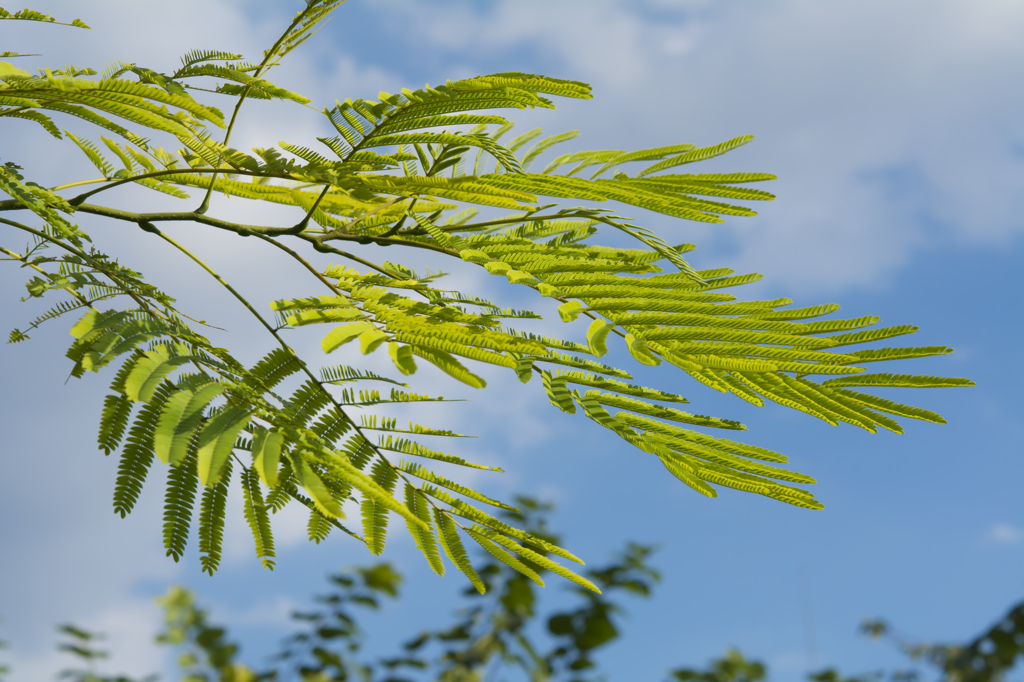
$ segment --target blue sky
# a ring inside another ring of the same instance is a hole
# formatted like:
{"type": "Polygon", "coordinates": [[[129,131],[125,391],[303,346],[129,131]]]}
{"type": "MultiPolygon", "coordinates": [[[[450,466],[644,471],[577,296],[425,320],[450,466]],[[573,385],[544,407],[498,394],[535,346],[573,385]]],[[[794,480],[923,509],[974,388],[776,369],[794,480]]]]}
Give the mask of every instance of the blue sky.
{"type": "MultiPolygon", "coordinates": [[[[912,423],[903,437],[830,426],[780,407],[755,408],[680,378],[638,373],[636,377],[679,388],[697,411],[740,419],[749,426],[748,440],[789,454],[795,469],[814,475],[825,511],[815,513],[728,491],[716,500],[703,499],[584,420],[557,413],[534,389],[499,376],[464,409],[438,408],[437,420],[480,436],[466,451],[505,467],[507,475],[475,482],[499,496],[528,490],[559,503],[555,524],[572,550],[596,564],[630,538],[662,546],[655,560],[666,578],[653,600],[631,604],[624,638],[602,657],[611,680],[656,679],[672,666],[700,663],[733,644],[769,663],[775,680],[798,680],[809,665],[837,664],[850,674],[895,662],[893,653],[854,634],[860,619],[884,615],[905,632],[926,639],[964,639],[986,626],[1024,591],[1024,524],[1020,339],[1024,221],[1018,207],[1024,172],[1024,7],[1014,2],[622,2],[432,2],[352,0],[273,77],[321,104],[488,72],[522,70],[591,82],[596,98],[515,117],[550,132],[578,128],[575,149],[626,149],[685,142],[705,145],[752,132],[756,141],[704,168],[774,172],[776,202],[756,207],[761,215],[709,227],[633,211],[628,214],[669,238],[698,244],[691,263],[766,274],[753,295],[790,296],[800,304],[839,302],[845,315],[879,314],[887,324],[918,324],[915,345],[951,345],[956,354],[908,363],[897,371],[972,377],[978,387],[914,393],[906,399],[944,414],[948,426],[912,423]]],[[[66,383],[66,325],[58,323],[27,344],[0,348],[4,477],[0,477],[0,638],[11,642],[12,680],[44,679],[63,662],[53,653],[53,625],[68,620],[110,633],[114,668],[141,673],[164,665],[148,641],[160,618],[151,600],[173,582],[188,584],[246,643],[253,661],[283,633],[291,608],[306,603],[328,572],[371,559],[355,543],[334,537],[319,547],[304,542],[302,518],[286,516],[278,526],[280,561],[273,574],[260,570],[238,517],[230,524],[225,567],[212,579],[200,573],[193,546],[181,565],[164,558],[159,539],[160,496],[151,490],[128,520],[115,517],[108,502],[117,462],[94,450],[93,432],[106,375],[66,383]]],[[[167,71],[188,48],[218,48],[258,55],[299,3],[183,2],[173,11],[157,3],[53,1],[32,6],[64,17],[81,16],[94,30],[0,23],[3,48],[44,53],[28,67],[69,63],[100,67],[114,57],[167,71]]],[[[99,241],[178,295],[186,310],[221,320],[245,358],[265,352],[252,325],[186,263],[157,255],[146,236],[125,226],[83,221],[99,241]]],[[[271,254],[245,242],[184,225],[174,232],[260,301],[314,291],[299,270],[271,270],[271,254]]],[[[406,598],[369,627],[378,641],[446,622],[459,577],[436,578],[397,532],[386,555],[407,575],[406,598]]],[[[90,173],[74,150],[13,121],[2,153],[40,181],[54,183],[90,173]]],[[[309,140],[323,132],[316,118],[293,118],[294,109],[249,103],[235,141],[243,148],[309,140]]],[[[9,329],[37,312],[19,301],[22,272],[0,268],[0,318],[9,329]]],[[[240,219],[287,219],[235,200],[214,207],[240,219]]],[[[489,291],[490,281],[456,272],[459,284],[489,291]]],[[[125,191],[125,206],[144,206],[151,198],[125,191]]],[[[562,586],[551,580],[545,599],[557,604],[562,586]]],[[[301,338],[300,347],[318,354],[316,335],[301,338]]],[[[0,243],[17,249],[22,238],[6,232],[0,243]]],[[[504,298],[545,311],[544,303],[504,298]]],[[[469,391],[445,384],[446,396],[469,391]]]]}

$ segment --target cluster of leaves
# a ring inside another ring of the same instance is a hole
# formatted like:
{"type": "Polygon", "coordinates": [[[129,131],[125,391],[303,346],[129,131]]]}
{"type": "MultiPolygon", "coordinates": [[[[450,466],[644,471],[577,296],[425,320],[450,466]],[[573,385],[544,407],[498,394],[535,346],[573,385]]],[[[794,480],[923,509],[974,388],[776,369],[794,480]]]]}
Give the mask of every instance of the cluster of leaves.
{"type": "MultiPolygon", "coordinates": [[[[580,562],[568,551],[480,508],[517,509],[441,475],[419,460],[494,469],[421,444],[419,436],[457,437],[445,429],[355,413],[364,408],[441,400],[414,391],[361,388],[368,382],[405,383],[344,364],[315,369],[282,338],[282,328],[329,323],[322,346],[328,354],[355,340],[364,356],[385,347],[399,375],[411,376],[424,361],[473,388],[487,386],[473,367],[486,364],[508,369],[563,412],[581,414],[660,462],[686,485],[712,498],[721,485],[815,510],[822,506],[804,487],[815,479],[779,466],[788,460],[780,453],[706,433],[707,429],[744,430],[735,420],[698,415],[665,405],[687,403],[679,393],[631,384],[628,370],[599,362],[618,342],[640,366],[671,365],[698,383],[756,405],[771,401],[829,422],[902,433],[897,417],[944,423],[938,414],[865,392],[877,388],[969,386],[969,379],[864,372],[864,364],[945,354],[949,347],[848,348],[913,333],[913,325],[876,328],[879,318],[825,319],[838,305],[792,308],[790,299],[745,300],[725,291],[756,281],[760,275],[696,269],[682,257],[693,245],[672,246],[644,226],[589,204],[612,201],[677,218],[712,223],[755,212],[723,201],[762,201],[774,197],[749,185],[775,178],[766,173],[675,173],[680,167],[723,154],[751,140],[748,135],[707,147],[681,144],[630,152],[615,150],[562,153],[537,172],[529,170],[542,153],[575,137],[575,131],[546,137],[536,129],[504,142],[513,125],[493,110],[554,107],[551,97],[590,98],[585,83],[522,73],[501,73],[337,104],[322,111],[337,135],[320,138],[321,151],[286,142],[247,153],[228,146],[233,125],[246,98],[308,103],[309,99],[266,80],[267,72],[323,25],[340,0],[310,0],[258,63],[221,51],[193,50],[171,74],[117,61],[101,73],[71,66],[32,74],[0,61],[0,117],[26,119],[77,145],[102,175],[48,189],[26,180],[12,162],[0,168],[1,212],[30,211],[38,226],[0,217],[0,224],[31,236],[24,250],[2,248],[5,259],[31,270],[29,297],[57,294],[65,299],[9,338],[18,343],[44,322],[76,313],[68,355],[76,378],[119,362],[100,420],[99,446],[106,454],[121,452],[113,508],[122,516],[132,511],[156,459],[166,465],[164,543],[169,557],[183,556],[196,504],[202,568],[211,573],[219,566],[227,496],[233,481],[240,489],[257,556],[268,569],[275,563],[271,516],[291,502],[309,509],[309,538],[319,543],[335,528],[383,552],[391,513],[402,518],[434,572],[445,573],[443,555],[483,593],[488,581],[468,560],[465,538],[540,585],[537,565],[597,592],[599,586],[557,561],[580,562]],[[98,248],[72,218],[76,213],[130,222],[192,259],[263,325],[276,347],[251,367],[196,330],[172,298],[98,248]],[[186,221],[262,240],[308,270],[321,293],[273,302],[270,320],[212,268],[156,226],[165,221],[186,221]],[[347,242],[424,249],[556,301],[564,323],[586,321],[585,342],[535,335],[505,322],[543,316],[438,286],[439,274],[418,275],[404,264],[376,263],[338,247],[347,242]],[[289,227],[240,224],[208,215],[213,193],[294,207],[302,218],[289,227]],[[129,183],[185,200],[197,188],[204,197],[195,210],[137,213],[88,201],[102,192],[129,183]],[[103,146],[59,128],[52,116],[75,116],[120,138],[100,137],[103,146]],[[316,269],[284,239],[349,263],[316,269]],[[235,106],[231,117],[192,96],[201,92],[231,97],[235,106]],[[636,241],[636,249],[595,244],[610,231],[636,241]],[[154,145],[149,135],[169,136],[183,146],[174,154],[154,145]],[[348,503],[359,508],[361,529],[342,525],[348,503]],[[88,184],[100,186],[68,198],[59,193],[88,184]],[[546,200],[588,202],[587,206],[564,207],[546,200]],[[210,128],[225,128],[223,141],[214,140],[210,128]]],[[[24,12],[2,18],[49,20],[24,12]]]]}

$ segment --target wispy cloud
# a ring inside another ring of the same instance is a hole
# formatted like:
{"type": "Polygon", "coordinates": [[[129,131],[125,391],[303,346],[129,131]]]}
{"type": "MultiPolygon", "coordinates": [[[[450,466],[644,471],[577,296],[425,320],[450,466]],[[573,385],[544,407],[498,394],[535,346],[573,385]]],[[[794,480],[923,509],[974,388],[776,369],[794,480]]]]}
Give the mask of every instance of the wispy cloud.
{"type": "Polygon", "coordinates": [[[1005,545],[1013,545],[1021,543],[1024,539],[1024,531],[1018,527],[1008,523],[996,523],[987,530],[984,537],[987,542],[1005,545]]]}

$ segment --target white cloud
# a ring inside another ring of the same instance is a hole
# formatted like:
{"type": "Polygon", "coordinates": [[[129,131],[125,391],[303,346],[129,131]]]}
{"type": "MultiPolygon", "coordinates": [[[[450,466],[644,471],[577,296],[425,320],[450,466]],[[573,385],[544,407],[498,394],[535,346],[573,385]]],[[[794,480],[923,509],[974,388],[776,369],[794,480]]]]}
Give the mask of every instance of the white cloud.
{"type": "MultiPolygon", "coordinates": [[[[811,3],[791,1],[757,5],[733,3],[515,2],[503,1],[444,10],[422,3],[387,2],[376,5],[382,13],[411,16],[431,50],[449,50],[453,63],[507,54],[510,69],[525,55],[541,55],[550,74],[593,82],[597,101],[586,106],[566,105],[572,115],[544,114],[544,125],[554,130],[577,124],[585,130],[577,142],[581,148],[633,148],[685,141],[709,145],[745,132],[757,134],[756,143],[706,167],[777,172],[778,203],[761,207],[760,218],[731,220],[713,230],[728,237],[723,245],[737,269],[761,271],[792,291],[875,286],[932,246],[995,245],[1021,233],[1016,190],[1024,181],[1024,94],[1006,85],[1024,79],[1024,4],[1003,2],[811,3]]],[[[635,216],[674,234],[697,234],[705,244],[713,232],[642,215],[635,216]]]]}

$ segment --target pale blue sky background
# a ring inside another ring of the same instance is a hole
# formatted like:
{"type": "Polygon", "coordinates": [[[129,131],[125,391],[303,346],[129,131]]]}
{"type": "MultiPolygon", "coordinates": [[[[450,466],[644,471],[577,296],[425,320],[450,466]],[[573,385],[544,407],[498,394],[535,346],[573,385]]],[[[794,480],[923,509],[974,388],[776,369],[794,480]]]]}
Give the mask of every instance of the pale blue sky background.
{"type": "MultiPolygon", "coordinates": [[[[898,657],[854,634],[860,619],[884,615],[914,637],[962,640],[985,627],[1024,592],[1024,524],[1020,354],[1024,222],[1019,207],[1024,175],[1024,4],[1018,2],[585,2],[570,0],[471,3],[352,0],[273,77],[323,104],[486,72],[522,70],[591,82],[596,99],[518,116],[523,126],[582,130],[574,149],[633,148],[683,142],[709,144],[750,132],[755,142],[705,168],[777,172],[776,203],[756,207],[762,215],[715,226],[682,223],[631,208],[623,211],[669,237],[698,244],[692,263],[765,273],[757,294],[792,297],[802,304],[839,301],[845,315],[880,314],[886,324],[918,324],[913,343],[953,345],[955,355],[908,363],[898,371],[972,377],[978,387],[903,395],[948,417],[946,427],[912,422],[903,437],[835,427],[776,406],[757,409],[675,376],[638,372],[636,378],[678,388],[696,411],[742,419],[750,441],[789,453],[795,469],[817,476],[825,511],[814,513],[726,490],[717,501],[698,497],[628,446],[611,443],[594,424],[553,411],[533,384],[525,387],[498,375],[464,412],[438,407],[437,420],[482,437],[458,449],[506,468],[508,475],[474,482],[499,496],[526,490],[558,502],[556,522],[570,549],[596,563],[630,538],[662,546],[655,560],[666,578],[653,600],[630,605],[625,637],[601,657],[612,680],[657,680],[673,665],[701,663],[733,644],[769,663],[775,680],[798,680],[809,665],[837,664],[850,674],[894,663],[898,657]]],[[[304,518],[288,516],[278,525],[279,569],[264,573],[254,559],[239,514],[231,520],[224,567],[214,579],[200,574],[194,546],[180,565],[164,558],[159,539],[161,495],[151,489],[131,518],[120,520],[109,508],[116,461],[94,450],[94,427],[108,375],[67,382],[66,323],[56,323],[27,344],[0,347],[0,426],[5,434],[0,488],[0,638],[11,642],[12,681],[47,679],[63,662],[53,652],[53,625],[69,620],[110,633],[115,669],[142,674],[164,664],[148,641],[160,618],[151,600],[173,582],[184,582],[246,643],[245,654],[254,662],[279,639],[291,609],[307,603],[328,572],[371,559],[354,543],[335,537],[319,547],[304,542],[304,518]]],[[[174,11],[161,2],[34,2],[33,8],[84,19],[93,31],[0,22],[1,49],[44,53],[20,66],[103,65],[113,57],[168,71],[187,48],[216,48],[257,56],[301,3],[181,2],[174,11]]],[[[448,621],[449,598],[464,586],[457,575],[437,579],[398,532],[386,555],[407,575],[406,598],[368,626],[379,643],[448,621]]],[[[99,242],[178,294],[184,308],[208,319],[233,304],[184,261],[155,255],[152,239],[131,227],[84,220],[99,242]]],[[[271,254],[248,241],[181,226],[174,232],[260,300],[314,292],[314,283],[296,269],[270,270],[271,254]]],[[[91,173],[76,151],[17,121],[6,124],[2,160],[17,160],[41,183],[91,173]]],[[[323,124],[294,108],[249,102],[236,141],[242,148],[312,140],[323,124]]],[[[22,272],[0,268],[0,318],[6,331],[39,312],[20,303],[22,272]]],[[[244,316],[232,311],[217,317],[231,333],[223,339],[253,359],[269,348],[244,316]]],[[[234,199],[215,208],[245,220],[288,220],[234,199]]],[[[463,272],[459,284],[489,290],[487,279],[463,272]]],[[[0,230],[0,244],[18,249],[22,237],[0,230]]],[[[562,585],[552,580],[544,598],[557,604],[562,585]]],[[[299,343],[316,357],[316,334],[299,343]]],[[[129,206],[152,199],[125,192],[129,206]]],[[[505,298],[548,311],[547,303],[505,298]]],[[[469,391],[445,385],[446,396],[469,391]]]]}

